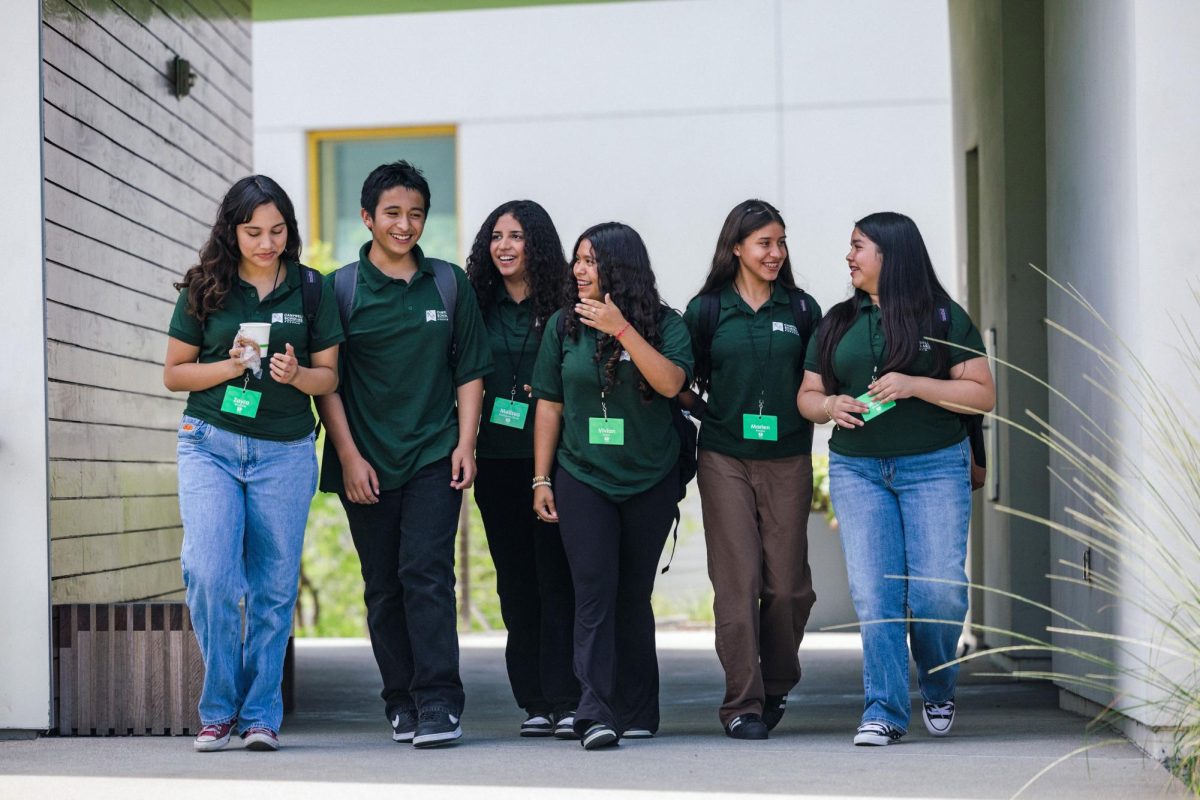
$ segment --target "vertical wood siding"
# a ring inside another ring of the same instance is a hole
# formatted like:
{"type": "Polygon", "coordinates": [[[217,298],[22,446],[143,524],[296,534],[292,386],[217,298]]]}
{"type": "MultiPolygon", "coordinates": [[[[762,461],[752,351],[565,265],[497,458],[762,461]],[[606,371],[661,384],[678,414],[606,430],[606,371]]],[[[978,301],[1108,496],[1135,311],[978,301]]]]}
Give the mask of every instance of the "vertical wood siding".
{"type": "Polygon", "coordinates": [[[181,598],[183,589],[178,557],[182,536],[176,495],[175,432],[184,398],[163,388],[161,374],[167,328],[176,293],[171,285],[194,262],[223,193],[234,180],[252,171],[251,28],[248,3],[241,0],[44,0],[43,43],[48,395],[51,473],[52,599],[54,603],[106,603],[181,598]],[[176,54],[190,61],[197,78],[191,93],[183,99],[172,96],[167,65],[176,54]]]}

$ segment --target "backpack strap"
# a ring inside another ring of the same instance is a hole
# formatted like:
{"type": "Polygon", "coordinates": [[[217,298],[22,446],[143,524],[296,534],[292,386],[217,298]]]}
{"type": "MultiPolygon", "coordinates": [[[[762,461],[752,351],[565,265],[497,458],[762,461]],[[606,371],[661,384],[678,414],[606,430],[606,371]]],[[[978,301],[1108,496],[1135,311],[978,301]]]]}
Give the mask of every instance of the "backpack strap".
{"type": "Polygon", "coordinates": [[[455,361],[457,353],[457,342],[454,329],[458,290],[458,286],[453,266],[447,262],[439,259],[427,258],[433,269],[435,284],[439,295],[450,322],[451,328],[451,340],[448,353],[448,357],[451,364],[455,361]]]}
{"type": "Polygon", "coordinates": [[[808,342],[813,330],[813,311],[811,299],[805,292],[797,288],[788,288],[789,302],[794,322],[806,350],[808,342]]]}
{"type": "Polygon", "coordinates": [[[321,274],[317,270],[300,264],[301,275],[302,307],[308,330],[310,342],[323,291],[323,282],[321,274]]]}
{"type": "Polygon", "coordinates": [[[704,380],[700,388],[707,389],[707,382],[711,379],[712,359],[712,344],[718,324],[720,311],[720,290],[700,294],[699,313],[697,319],[697,337],[698,351],[695,355],[696,374],[704,380]]]}
{"type": "MultiPolygon", "coordinates": [[[[335,297],[344,333],[348,332],[348,327],[356,289],[358,273],[358,262],[354,261],[343,266],[334,273],[334,287],[335,297]]],[[[343,342],[343,352],[345,347],[343,342]]]]}

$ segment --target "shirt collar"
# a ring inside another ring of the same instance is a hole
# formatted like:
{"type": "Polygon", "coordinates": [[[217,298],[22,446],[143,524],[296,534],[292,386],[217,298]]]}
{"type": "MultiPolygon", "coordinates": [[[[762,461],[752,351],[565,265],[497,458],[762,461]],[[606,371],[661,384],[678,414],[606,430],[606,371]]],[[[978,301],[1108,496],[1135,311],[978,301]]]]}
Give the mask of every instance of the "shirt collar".
{"type": "MultiPolygon", "coordinates": [[[[732,280],[722,290],[720,296],[721,309],[738,308],[739,304],[746,305],[734,288],[732,280]]],[[[772,304],[790,304],[787,288],[775,280],[771,294],[764,306],[772,304]]]]}
{"type": "MultiPolygon", "coordinates": [[[[359,250],[359,270],[367,287],[373,290],[379,290],[394,280],[377,268],[369,259],[369,254],[372,242],[368,240],[359,250]]],[[[413,252],[417,260],[418,272],[432,275],[433,271],[431,266],[425,257],[419,245],[414,245],[413,252]]]]}
{"type": "MultiPolygon", "coordinates": [[[[298,263],[282,262],[280,270],[280,278],[279,285],[291,290],[300,286],[301,282],[300,271],[298,263]]],[[[243,288],[253,288],[253,285],[238,276],[237,278],[239,286],[243,288]]],[[[274,294],[278,287],[270,293],[274,294]]],[[[265,297],[259,300],[265,300],[265,297]]]]}

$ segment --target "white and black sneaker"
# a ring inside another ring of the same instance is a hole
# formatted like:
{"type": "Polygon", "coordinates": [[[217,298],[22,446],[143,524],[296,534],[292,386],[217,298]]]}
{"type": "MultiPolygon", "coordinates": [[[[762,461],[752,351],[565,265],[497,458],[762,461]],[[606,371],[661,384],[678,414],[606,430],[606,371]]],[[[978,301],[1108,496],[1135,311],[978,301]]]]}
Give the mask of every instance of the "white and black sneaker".
{"type": "Polygon", "coordinates": [[[406,743],[412,743],[418,724],[418,715],[414,709],[396,709],[391,713],[389,720],[393,729],[392,737],[395,742],[406,743]]]}
{"type": "Polygon", "coordinates": [[[520,726],[520,737],[549,737],[555,735],[555,724],[550,714],[531,713],[528,717],[520,726]]]}
{"type": "Polygon", "coordinates": [[[628,739],[649,739],[654,738],[655,733],[647,728],[631,728],[624,731],[621,738],[628,739]]]}
{"type": "Polygon", "coordinates": [[[858,728],[852,743],[858,746],[883,746],[891,744],[897,741],[904,735],[904,731],[886,722],[880,721],[869,721],[862,723],[858,728]]]}
{"type": "Polygon", "coordinates": [[[614,729],[606,724],[598,722],[591,725],[581,738],[581,744],[587,750],[595,750],[617,744],[618,736],[614,729]]]}
{"type": "Polygon", "coordinates": [[[575,710],[564,712],[557,718],[553,734],[555,738],[563,740],[576,740],[580,738],[574,729],[575,715],[575,710]]]}
{"type": "Polygon", "coordinates": [[[932,736],[941,737],[948,735],[953,724],[955,712],[955,704],[953,699],[937,703],[924,702],[922,715],[926,729],[932,736]]]}
{"type": "Polygon", "coordinates": [[[462,736],[462,731],[459,717],[441,708],[423,709],[420,713],[417,727],[412,740],[414,747],[421,748],[429,748],[451,744],[462,736]]]}

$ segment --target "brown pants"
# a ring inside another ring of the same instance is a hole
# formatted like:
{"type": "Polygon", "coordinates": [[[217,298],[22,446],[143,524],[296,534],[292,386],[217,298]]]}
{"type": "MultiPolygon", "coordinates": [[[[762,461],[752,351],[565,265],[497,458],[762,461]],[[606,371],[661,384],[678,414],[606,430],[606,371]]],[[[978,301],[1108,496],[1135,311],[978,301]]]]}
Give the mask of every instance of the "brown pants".
{"type": "Polygon", "coordinates": [[[726,693],[718,715],[723,725],[742,714],[762,712],[765,695],[786,695],[801,679],[798,651],[815,597],[808,560],[807,524],[812,494],[811,455],[769,460],[740,459],[701,449],[698,473],[710,577],[713,585],[717,653],[726,674],[726,693]]]}

